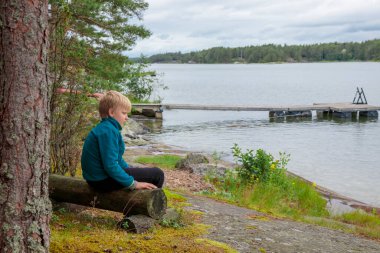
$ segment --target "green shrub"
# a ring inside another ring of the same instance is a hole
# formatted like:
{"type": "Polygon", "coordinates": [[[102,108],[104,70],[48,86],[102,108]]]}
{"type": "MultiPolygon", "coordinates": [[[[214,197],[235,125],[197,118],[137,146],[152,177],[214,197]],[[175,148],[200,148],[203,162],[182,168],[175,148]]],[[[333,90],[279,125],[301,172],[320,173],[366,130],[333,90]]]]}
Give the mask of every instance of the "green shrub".
{"type": "Polygon", "coordinates": [[[238,175],[242,182],[247,183],[253,183],[256,181],[267,181],[270,177],[270,170],[277,167],[277,164],[273,161],[273,157],[271,154],[267,154],[264,150],[260,149],[256,151],[255,155],[253,154],[253,150],[249,150],[245,153],[243,153],[236,143],[232,149],[234,158],[234,159],[242,165],[237,168],[238,175]]]}
{"type": "Polygon", "coordinates": [[[208,180],[214,185],[217,190],[212,193],[208,193],[220,198],[226,199],[242,205],[268,212],[286,216],[297,217],[301,215],[322,216],[327,216],[326,201],[320,195],[313,186],[297,178],[292,177],[288,175],[286,167],[289,160],[289,155],[280,152],[280,158],[276,161],[273,156],[260,149],[255,152],[253,150],[249,150],[244,154],[236,144],[232,148],[235,159],[240,163],[235,172],[227,173],[223,178],[210,176],[208,180]]]}

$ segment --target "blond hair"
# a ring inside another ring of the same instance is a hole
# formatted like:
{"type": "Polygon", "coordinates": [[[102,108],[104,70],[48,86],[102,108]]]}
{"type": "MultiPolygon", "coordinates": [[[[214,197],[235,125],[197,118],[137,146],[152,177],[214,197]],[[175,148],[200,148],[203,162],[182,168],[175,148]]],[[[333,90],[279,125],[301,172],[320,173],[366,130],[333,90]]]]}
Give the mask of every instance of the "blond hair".
{"type": "Polygon", "coordinates": [[[109,109],[113,109],[120,108],[124,109],[130,112],[132,106],[130,101],[127,97],[116,91],[107,91],[101,98],[99,104],[99,108],[100,118],[104,118],[109,116],[109,109]]]}

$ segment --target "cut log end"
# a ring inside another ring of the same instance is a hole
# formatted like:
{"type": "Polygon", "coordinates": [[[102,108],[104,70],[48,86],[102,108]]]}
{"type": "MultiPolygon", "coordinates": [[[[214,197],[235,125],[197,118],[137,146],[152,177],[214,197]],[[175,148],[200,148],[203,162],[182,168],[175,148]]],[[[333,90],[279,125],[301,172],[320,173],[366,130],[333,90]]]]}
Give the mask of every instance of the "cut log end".
{"type": "Polygon", "coordinates": [[[118,223],[118,227],[127,231],[139,234],[143,233],[154,227],[159,221],[155,219],[148,217],[144,215],[131,215],[133,216],[126,217],[121,221],[118,223]]]}

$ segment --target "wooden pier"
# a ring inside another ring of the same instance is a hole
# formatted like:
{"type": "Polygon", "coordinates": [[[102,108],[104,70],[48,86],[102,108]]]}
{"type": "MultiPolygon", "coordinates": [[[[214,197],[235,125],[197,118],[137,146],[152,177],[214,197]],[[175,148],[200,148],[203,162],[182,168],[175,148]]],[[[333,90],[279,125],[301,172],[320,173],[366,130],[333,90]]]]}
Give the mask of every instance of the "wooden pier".
{"type": "Polygon", "coordinates": [[[162,118],[162,112],[165,110],[175,109],[180,110],[208,110],[231,111],[269,111],[269,117],[312,117],[312,111],[316,111],[319,114],[330,114],[335,117],[343,118],[360,117],[378,118],[378,111],[380,110],[380,106],[376,106],[365,104],[341,103],[315,103],[312,105],[257,105],[205,105],[183,104],[133,104],[133,108],[145,115],[151,117],[162,118]]]}

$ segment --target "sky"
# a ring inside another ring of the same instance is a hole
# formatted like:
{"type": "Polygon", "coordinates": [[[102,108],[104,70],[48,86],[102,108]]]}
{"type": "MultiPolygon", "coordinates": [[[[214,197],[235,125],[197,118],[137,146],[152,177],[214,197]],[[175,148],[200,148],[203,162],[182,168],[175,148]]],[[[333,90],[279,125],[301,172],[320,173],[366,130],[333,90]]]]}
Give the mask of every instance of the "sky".
{"type": "Polygon", "coordinates": [[[228,0],[144,0],[150,5],[143,15],[143,19],[140,23],[152,32],[152,36],[143,40],[138,40],[132,51],[127,52],[127,56],[134,57],[142,55],[148,56],[159,53],[174,52],[180,51],[184,53],[192,51],[197,51],[214,47],[233,47],[268,44],[283,44],[292,45],[334,42],[357,42],[374,39],[380,39],[380,0],[228,0]]]}

